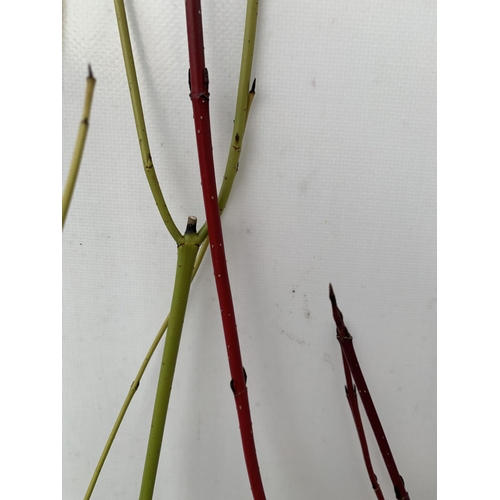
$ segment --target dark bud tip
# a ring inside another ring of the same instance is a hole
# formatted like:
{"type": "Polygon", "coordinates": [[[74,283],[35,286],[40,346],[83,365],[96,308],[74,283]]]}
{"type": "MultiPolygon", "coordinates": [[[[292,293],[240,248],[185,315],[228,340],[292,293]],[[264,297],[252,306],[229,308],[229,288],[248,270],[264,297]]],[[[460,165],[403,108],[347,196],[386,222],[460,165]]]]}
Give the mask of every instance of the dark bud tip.
{"type": "Polygon", "coordinates": [[[256,80],[256,78],[253,79],[255,80],[253,80],[250,92],[251,93],[255,94],[256,80]]]}
{"type": "Polygon", "coordinates": [[[196,230],[197,218],[193,216],[190,216],[189,215],[186,229],[185,234],[189,234],[196,233],[196,230]]]}
{"type": "Polygon", "coordinates": [[[94,76],[92,70],[90,62],[88,65],[88,78],[93,79],[94,79],[94,76]]]}
{"type": "Polygon", "coordinates": [[[329,297],[332,305],[332,309],[334,320],[337,326],[337,331],[338,335],[343,336],[342,333],[347,333],[344,323],[342,314],[338,307],[335,295],[331,283],[329,285],[329,297]]]}
{"type": "Polygon", "coordinates": [[[331,282],[329,285],[329,297],[332,304],[332,306],[337,307],[336,297],[335,296],[332,285],[331,286],[331,282]]]}

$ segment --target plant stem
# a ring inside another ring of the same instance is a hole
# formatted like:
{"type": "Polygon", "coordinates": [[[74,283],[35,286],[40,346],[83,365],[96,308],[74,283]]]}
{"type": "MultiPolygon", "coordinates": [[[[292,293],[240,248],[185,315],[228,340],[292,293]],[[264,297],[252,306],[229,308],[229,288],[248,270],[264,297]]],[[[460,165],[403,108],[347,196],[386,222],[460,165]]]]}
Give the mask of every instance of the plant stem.
{"type": "Polygon", "coordinates": [[[170,312],[170,317],[160,371],[149,439],[139,499],[144,500],[152,499],[159,460],[167,412],[182,330],[188,299],[195,260],[199,249],[198,236],[195,229],[189,230],[194,225],[188,223],[188,229],[184,237],[184,241],[178,248],[177,268],[170,312]]]}
{"type": "MultiPolygon", "coordinates": [[[[231,142],[230,146],[223,180],[218,198],[219,211],[221,215],[226,206],[239,165],[239,161],[248,115],[253,98],[255,94],[255,79],[249,93],[249,90],[256,34],[256,30],[258,10],[258,0],[248,0],[247,5],[244,36],[240,70],[236,108],[231,142]]],[[[198,233],[203,240],[207,230],[205,223],[198,233]]]]}
{"type": "MultiPolygon", "coordinates": [[[[250,92],[247,92],[250,77],[253,58],[253,49],[255,37],[257,6],[258,2],[249,1],[247,7],[244,44],[241,64],[239,86],[235,117],[235,123],[233,133],[233,139],[240,129],[239,140],[241,146],[245,127],[241,128],[241,117],[247,122],[249,113],[255,94],[255,79],[250,92]]],[[[113,427],[107,441],[92,477],[84,499],[89,500],[108,454],[128,408],[139,386],[140,381],[156,348],[167,328],[169,320],[169,314],[165,320],[153,342],[131,386],[113,427]]],[[[229,151],[224,179],[219,195],[219,208],[221,215],[225,207],[238,169],[239,155],[241,148],[236,149],[231,145],[229,151]]],[[[199,240],[203,241],[196,259],[192,276],[193,280],[201,264],[209,243],[207,228],[205,223],[199,233],[199,240]]],[[[121,21],[125,26],[127,34],[126,17],[121,16],[121,21]]],[[[133,63],[133,54],[131,49],[128,53],[133,63]]],[[[131,64],[131,71],[135,72],[135,65],[131,64]]]]}
{"type": "Polygon", "coordinates": [[[403,479],[399,473],[381,423],[379,418],[355,353],[352,341],[352,337],[345,326],[342,314],[338,307],[332,286],[330,284],[329,292],[333,315],[337,328],[337,337],[353,378],[357,386],[361,399],[387,469],[395,490],[397,500],[411,500],[405,488],[403,479]]]}
{"type": "Polygon", "coordinates": [[[342,353],[343,364],[345,373],[346,382],[345,391],[346,389],[346,394],[361,445],[363,456],[371,484],[378,500],[384,500],[384,497],[376,476],[374,472],[370,457],[369,451],[360,413],[357,398],[356,386],[353,385],[352,378],[348,363],[345,355],[342,353]]]}
{"type": "Polygon", "coordinates": [[[265,500],[265,495],[259,469],[252,428],[245,372],[243,368],[226,261],[218,201],[213,159],[209,109],[208,73],[205,67],[201,7],[199,0],[186,0],[186,15],[190,70],[191,99],[193,107],[196,137],[204,201],[214,272],[220,307],[232,380],[231,385],[234,393],[245,459],[253,496],[257,500],[265,500]]]}
{"type": "Polygon", "coordinates": [[[119,31],[123,54],[129,86],[132,104],[143,164],[149,185],[161,216],[168,230],[175,241],[179,244],[182,240],[182,236],[171,216],[165,201],[156,175],[150,150],[142,106],[138,82],[133,55],[127,21],[126,13],[123,0],[114,0],[119,31]]]}
{"type": "MultiPolygon", "coordinates": [[[[130,404],[139,386],[143,375],[150,361],[169,324],[170,312],[165,319],[150,347],[131,386],[106,443],[96,467],[83,500],[89,500],[91,496],[103,466],[119,429],[130,404]]],[[[191,282],[193,281],[201,264],[207,249],[209,240],[205,239],[199,250],[195,261],[191,278],[191,282]]]]}
{"type": "Polygon", "coordinates": [[[89,125],[89,121],[92,99],[96,81],[92,73],[90,63],[88,69],[88,73],[85,97],[81,121],[71,164],[62,199],[62,226],[64,227],[67,214],[73,193],[77,178],[82,157],[89,125]]]}

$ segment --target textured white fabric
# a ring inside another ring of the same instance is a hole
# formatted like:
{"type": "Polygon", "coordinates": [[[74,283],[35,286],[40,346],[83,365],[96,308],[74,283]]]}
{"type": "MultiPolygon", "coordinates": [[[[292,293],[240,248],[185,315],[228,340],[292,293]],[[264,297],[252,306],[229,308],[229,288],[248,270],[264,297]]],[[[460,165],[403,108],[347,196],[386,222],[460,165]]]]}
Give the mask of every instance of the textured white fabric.
{"type": "MultiPolygon", "coordinates": [[[[390,444],[412,499],[436,499],[436,232],[435,227],[436,87],[435,2],[423,0],[402,2],[373,0],[304,3],[293,1],[261,2],[253,74],[257,79],[257,92],[247,130],[239,171],[223,222],[228,262],[262,476],[269,500],[374,499],[344,391],[344,375],[328,297],[328,282],[332,282],[390,444]]],[[[158,214],[143,171],[112,2],[66,0],[63,15],[63,183],[67,174],[83,102],[87,62],[91,63],[97,81],[85,153],[63,237],[63,499],[82,498],[106,440],[133,378],[169,309],[175,269],[176,248],[158,214]]],[[[179,355],[154,498],[193,499],[250,499],[214,282],[209,255],[193,285],[179,355]]],[[[126,2],[153,159],[166,201],[181,231],[189,214],[204,218],[187,77],[188,62],[183,1],[126,2]]],[[[210,76],[211,110],[215,163],[220,181],[229,145],[236,95],[246,3],[235,0],[203,4],[206,57],[210,76]]],[[[161,345],[142,380],[95,489],[93,499],[135,499],[138,495],[159,367],[161,345]]],[[[391,486],[371,432],[367,429],[376,472],[387,498],[393,497],[391,486]]]]}

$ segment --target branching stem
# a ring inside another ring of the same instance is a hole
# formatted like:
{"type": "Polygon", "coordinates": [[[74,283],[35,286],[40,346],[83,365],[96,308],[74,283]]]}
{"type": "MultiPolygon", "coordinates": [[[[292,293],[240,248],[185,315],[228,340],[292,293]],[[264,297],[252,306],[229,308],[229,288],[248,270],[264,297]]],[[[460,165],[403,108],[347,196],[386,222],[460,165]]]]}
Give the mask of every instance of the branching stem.
{"type": "Polygon", "coordinates": [[[347,362],[350,373],[355,382],[368,418],[387,469],[395,490],[397,500],[411,500],[405,488],[404,482],[402,477],[399,473],[381,423],[377,413],[362,372],[353,346],[352,337],[344,323],[343,316],[337,305],[336,298],[334,294],[332,286],[330,284],[329,293],[333,315],[337,328],[337,338],[341,346],[343,357],[347,362]]]}
{"type": "MultiPolygon", "coordinates": [[[[238,134],[240,146],[236,154],[232,144],[230,148],[224,178],[219,196],[219,208],[221,215],[225,207],[238,169],[239,155],[245,128],[252,102],[255,95],[255,80],[249,92],[248,89],[253,59],[253,50],[255,38],[258,1],[248,1],[245,28],[245,34],[242,55],[233,138],[238,134]],[[244,122],[243,128],[241,124],[242,118],[244,122]]],[[[149,149],[136,74],[126,16],[123,0],[115,0],[115,5],[125,64],[127,72],[138,133],[143,159],[148,157],[149,149]]],[[[105,461],[128,408],[139,386],[140,381],[156,348],[161,340],[169,324],[170,313],[163,323],[150,348],[131,386],[103,450],[83,500],[89,500],[91,496],[105,461]]],[[[193,280],[201,264],[209,243],[206,222],[198,233],[198,241],[202,243],[195,262],[191,280],[193,280]]]]}
{"type": "Polygon", "coordinates": [[[343,363],[346,381],[346,394],[360,442],[361,447],[365,464],[372,487],[378,500],[384,500],[384,497],[376,476],[372,465],[366,438],[359,409],[357,397],[356,386],[353,385],[352,378],[348,363],[345,355],[342,354],[343,363]]]}

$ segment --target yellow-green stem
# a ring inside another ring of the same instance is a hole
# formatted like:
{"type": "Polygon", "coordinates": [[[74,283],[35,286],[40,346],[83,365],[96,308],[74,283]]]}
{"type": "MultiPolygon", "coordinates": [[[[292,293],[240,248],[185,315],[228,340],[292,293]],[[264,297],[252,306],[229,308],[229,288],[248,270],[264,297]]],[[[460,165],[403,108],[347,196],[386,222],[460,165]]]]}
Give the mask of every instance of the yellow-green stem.
{"type": "Polygon", "coordinates": [[[125,65],[129,87],[141,154],[144,168],[150,188],[161,216],[168,230],[175,241],[180,245],[182,236],[171,216],[165,201],[156,175],[150,150],[144,117],[138,82],[128,27],[126,13],[123,0],[115,0],[114,3],[125,65]]]}
{"type": "Polygon", "coordinates": [[[65,222],[71,200],[76,182],[83,153],[84,148],[89,125],[89,121],[92,99],[96,81],[92,73],[90,65],[89,66],[89,74],[87,78],[86,90],[81,122],[80,123],[79,130],[75,146],[72,160],[62,199],[62,226],[64,227],[65,222]]]}
{"type": "MultiPolygon", "coordinates": [[[[165,319],[148,351],[134,380],[131,386],[106,443],[96,467],[83,500],[89,500],[94,489],[103,466],[128,408],[139,386],[140,382],[152,356],[164,334],[168,326],[170,317],[170,312],[165,319]]],[[[209,240],[207,237],[200,248],[194,266],[191,278],[191,282],[194,280],[208,247],[209,240]]]]}
{"type": "Polygon", "coordinates": [[[199,246],[197,233],[184,235],[184,243],[178,247],[177,269],[170,312],[170,317],[160,371],[146,456],[139,500],[151,500],[153,495],[154,487],[160,455],[167,412],[171,391],[182,330],[188,299],[194,265],[199,246]]]}

